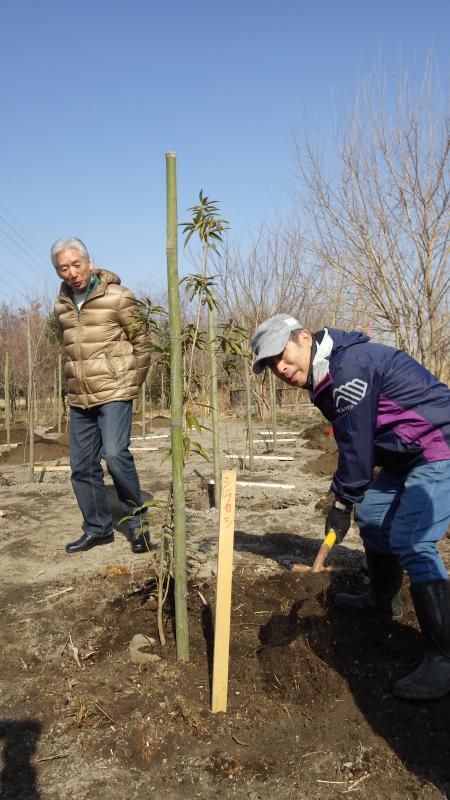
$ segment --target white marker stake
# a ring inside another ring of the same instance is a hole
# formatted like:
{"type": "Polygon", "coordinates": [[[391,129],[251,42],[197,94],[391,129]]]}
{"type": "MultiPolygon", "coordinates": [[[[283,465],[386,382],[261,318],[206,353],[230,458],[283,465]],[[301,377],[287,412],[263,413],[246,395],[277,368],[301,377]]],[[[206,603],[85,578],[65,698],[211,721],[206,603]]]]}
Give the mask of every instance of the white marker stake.
{"type": "Polygon", "coordinates": [[[227,707],[229,652],[231,613],[232,579],[235,511],[236,481],[236,472],[232,470],[222,471],[219,535],[218,548],[215,625],[211,712],[226,712],[227,707]]]}

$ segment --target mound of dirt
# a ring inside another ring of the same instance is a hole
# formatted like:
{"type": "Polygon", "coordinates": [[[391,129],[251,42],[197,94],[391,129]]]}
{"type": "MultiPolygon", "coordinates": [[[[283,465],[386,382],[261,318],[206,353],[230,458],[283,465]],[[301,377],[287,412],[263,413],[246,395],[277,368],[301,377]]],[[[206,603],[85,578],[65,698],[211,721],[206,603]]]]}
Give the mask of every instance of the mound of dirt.
{"type": "MultiPolygon", "coordinates": [[[[44,463],[69,456],[69,447],[67,443],[61,440],[52,440],[36,435],[35,434],[34,445],[34,459],[35,463],[44,463]]],[[[4,463],[10,465],[14,465],[27,463],[29,459],[29,441],[25,443],[21,443],[16,447],[1,454],[0,459],[0,463],[4,463]]]]}
{"type": "Polygon", "coordinates": [[[325,452],[316,458],[307,463],[308,472],[310,472],[314,475],[322,477],[332,477],[337,468],[338,458],[337,451],[335,452],[325,452]]]}
{"type": "Polygon", "coordinates": [[[311,426],[305,428],[302,433],[302,437],[306,440],[307,444],[304,446],[311,449],[317,449],[329,453],[337,453],[337,447],[331,426],[327,421],[322,421],[311,426]]]}

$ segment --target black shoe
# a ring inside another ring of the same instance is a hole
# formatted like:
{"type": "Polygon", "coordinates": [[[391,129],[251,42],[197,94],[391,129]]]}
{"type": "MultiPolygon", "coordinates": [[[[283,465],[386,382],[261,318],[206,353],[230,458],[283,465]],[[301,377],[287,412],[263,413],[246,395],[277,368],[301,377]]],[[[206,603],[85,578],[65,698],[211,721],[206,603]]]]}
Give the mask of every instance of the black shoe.
{"type": "Polygon", "coordinates": [[[84,533],[80,538],[67,544],[65,548],[66,552],[69,553],[84,552],[98,545],[109,544],[114,541],[114,535],[113,533],[109,535],[100,537],[101,536],[90,536],[84,533]]]}
{"type": "Polygon", "coordinates": [[[410,589],[416,613],[424,639],[426,652],[423,660],[417,669],[411,674],[396,682],[393,689],[395,695],[402,698],[420,700],[439,699],[450,693],[450,580],[438,580],[427,583],[412,584],[410,589]]]}
{"type": "Polygon", "coordinates": [[[146,553],[150,551],[151,547],[150,533],[147,531],[142,532],[144,533],[138,534],[132,533],[127,537],[131,544],[131,549],[133,553],[138,554],[146,553]]]}
{"type": "Polygon", "coordinates": [[[333,599],[335,605],[342,609],[355,612],[374,612],[382,615],[386,615],[397,621],[403,617],[403,606],[400,591],[402,583],[403,571],[398,558],[392,554],[382,554],[366,549],[366,556],[370,581],[370,588],[367,592],[360,595],[354,595],[341,592],[336,594],[333,599]]]}

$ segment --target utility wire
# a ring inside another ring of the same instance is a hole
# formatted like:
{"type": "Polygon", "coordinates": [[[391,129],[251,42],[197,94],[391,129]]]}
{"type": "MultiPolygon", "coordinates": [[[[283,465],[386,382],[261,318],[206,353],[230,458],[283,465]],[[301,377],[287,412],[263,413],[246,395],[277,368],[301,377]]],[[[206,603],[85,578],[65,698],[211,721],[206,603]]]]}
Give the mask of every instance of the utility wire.
{"type": "Polygon", "coordinates": [[[0,207],[8,216],[22,232],[25,236],[32,244],[36,249],[36,250],[41,252],[41,257],[43,256],[46,261],[48,254],[41,246],[26,230],[8,209],[3,205],[5,204],[0,203],[0,207]]]}
{"type": "MultiPolygon", "coordinates": [[[[31,254],[34,259],[38,258],[46,269],[48,268],[48,263],[44,260],[42,256],[37,250],[34,245],[29,244],[26,240],[8,221],[0,213],[0,219],[13,233],[24,245],[31,254]]],[[[3,232],[8,236],[6,231],[3,232]]],[[[11,241],[14,241],[10,236],[11,241]]]]}
{"type": "MultiPolygon", "coordinates": [[[[28,263],[20,256],[16,253],[7,245],[4,242],[0,244],[5,248],[10,252],[11,252],[14,257],[18,259],[29,269],[35,270],[35,265],[31,265],[28,263]]],[[[48,280],[48,276],[45,275],[46,280],[48,280]]],[[[54,278],[54,275],[51,276],[54,278]]]]}
{"type": "Polygon", "coordinates": [[[38,264],[36,261],[36,256],[27,252],[21,244],[16,242],[12,236],[0,226],[0,233],[7,237],[17,249],[21,251],[26,257],[29,261],[26,261],[21,257],[16,254],[10,247],[3,242],[1,244],[8,249],[27,266],[30,268],[30,258],[34,259],[32,267],[35,270],[37,266],[42,271],[43,267],[47,271],[49,271],[49,268],[43,266],[42,262],[38,264]]]}
{"type": "MultiPolygon", "coordinates": [[[[1,270],[10,276],[17,282],[18,282],[16,276],[7,268],[2,264],[0,262],[0,270],[1,270]]],[[[15,291],[25,296],[20,290],[11,284],[9,284],[14,290],[15,291]]],[[[29,290],[29,289],[28,285],[24,282],[20,281],[20,285],[26,289],[29,290]]]]}
{"type": "Polygon", "coordinates": [[[29,302],[29,297],[26,295],[21,291],[15,287],[10,283],[4,279],[0,277],[0,281],[8,286],[14,290],[14,292],[18,293],[19,294],[23,297],[29,302]]]}

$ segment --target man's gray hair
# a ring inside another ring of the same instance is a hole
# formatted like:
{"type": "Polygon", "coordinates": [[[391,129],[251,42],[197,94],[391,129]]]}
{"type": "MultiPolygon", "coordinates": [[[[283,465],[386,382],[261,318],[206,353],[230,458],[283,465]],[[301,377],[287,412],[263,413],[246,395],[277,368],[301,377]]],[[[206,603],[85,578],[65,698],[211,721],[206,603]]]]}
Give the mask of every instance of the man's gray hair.
{"type": "Polygon", "coordinates": [[[76,237],[70,237],[66,238],[61,238],[55,241],[52,246],[50,252],[52,264],[57,270],[56,258],[58,254],[66,249],[72,248],[79,251],[83,258],[90,259],[90,256],[86,246],[83,241],[76,237]]]}

